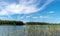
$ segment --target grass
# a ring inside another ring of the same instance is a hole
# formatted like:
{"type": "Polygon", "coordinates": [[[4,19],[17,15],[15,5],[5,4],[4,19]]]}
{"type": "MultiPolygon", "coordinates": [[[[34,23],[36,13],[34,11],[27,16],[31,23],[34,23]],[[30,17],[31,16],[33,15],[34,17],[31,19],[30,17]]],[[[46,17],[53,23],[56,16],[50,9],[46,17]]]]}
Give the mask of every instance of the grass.
{"type": "MultiPolygon", "coordinates": [[[[60,31],[59,28],[60,30],[60,25],[28,25],[29,29],[28,27],[29,30],[27,31],[29,32],[28,35],[31,36],[52,36],[50,35],[54,36],[58,34],[55,34],[60,32],[60,31]],[[58,30],[59,32],[57,32],[58,30]],[[31,34],[32,33],[34,34],[31,34]]],[[[60,36],[60,35],[59,34],[59,36],[60,36]]]]}
{"type": "MultiPolygon", "coordinates": [[[[15,28],[15,30],[12,35],[13,36],[17,36],[17,34],[19,34],[18,36],[53,36],[57,35],[58,36],[59,35],[60,36],[59,33],[60,35],[60,25],[59,24],[57,25],[26,25],[26,28],[25,26],[23,32],[22,30],[18,32],[17,31],[15,28]],[[24,33],[28,33],[29,34],[24,34],[24,33]],[[26,31],[28,32],[25,32],[26,31]],[[21,33],[19,33],[19,32],[20,32],[21,33]]],[[[8,36],[10,31],[8,28],[8,36]]],[[[14,25],[15,27],[16,28],[16,25],[14,25]]],[[[3,34],[1,35],[3,36],[3,34]]],[[[14,24],[15,24],[15,23],[14,22],[14,24]]],[[[3,25],[2,24],[2,26],[3,26],[3,25]]]]}
{"type": "MultiPolygon", "coordinates": [[[[2,20],[4,21],[0,20],[0,26],[7,26],[14,26],[14,30],[15,29],[13,33],[12,32],[12,36],[18,36],[16,35],[21,36],[53,36],[57,35],[58,36],[59,35],[60,36],[59,33],[60,35],[60,24],[56,24],[48,23],[36,22],[30,22],[24,23],[20,21],[12,21],[2,20]],[[17,31],[16,26],[18,25],[26,25],[26,27],[24,27],[23,31],[21,30],[20,32],[20,28],[18,32],[17,31]],[[26,31],[27,31],[27,32],[26,33],[26,31]],[[26,34],[27,33],[29,34],[26,34]]],[[[7,36],[11,35],[9,34],[11,30],[10,31],[9,27],[8,28],[8,31],[7,36]]],[[[3,32],[2,31],[2,36],[4,36],[3,32]]]]}

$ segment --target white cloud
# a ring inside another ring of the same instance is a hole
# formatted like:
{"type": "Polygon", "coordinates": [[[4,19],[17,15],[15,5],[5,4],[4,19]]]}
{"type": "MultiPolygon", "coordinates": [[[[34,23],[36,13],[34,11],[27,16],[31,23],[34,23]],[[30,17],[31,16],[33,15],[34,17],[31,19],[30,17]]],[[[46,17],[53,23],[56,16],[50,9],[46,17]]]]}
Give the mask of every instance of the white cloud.
{"type": "Polygon", "coordinates": [[[39,16],[39,18],[50,18],[47,16],[39,16]]]}
{"type": "Polygon", "coordinates": [[[38,17],[31,17],[35,19],[38,18],[40,17],[38,17]]]}
{"type": "Polygon", "coordinates": [[[41,18],[50,18],[47,16],[26,16],[26,18],[32,18],[36,19],[41,18]]]}
{"type": "Polygon", "coordinates": [[[30,18],[32,16],[26,16],[26,18],[30,18]]]}
{"type": "Polygon", "coordinates": [[[20,0],[19,4],[14,3],[10,4],[6,2],[2,2],[0,3],[0,9],[2,7],[1,11],[0,11],[0,15],[7,15],[8,14],[8,15],[13,15],[13,14],[30,14],[30,13],[34,13],[34,12],[40,11],[46,8],[45,8],[48,4],[50,4],[53,0],[48,0],[41,7],[37,8],[37,7],[39,4],[42,4],[40,2],[43,2],[42,0],[20,0]],[[1,3],[3,3],[2,5],[1,3]],[[4,6],[2,7],[2,6],[4,6]],[[4,7],[4,8],[3,8],[4,7]]]}
{"type": "Polygon", "coordinates": [[[51,12],[47,12],[51,14],[56,13],[53,11],[49,11],[51,12]]]}

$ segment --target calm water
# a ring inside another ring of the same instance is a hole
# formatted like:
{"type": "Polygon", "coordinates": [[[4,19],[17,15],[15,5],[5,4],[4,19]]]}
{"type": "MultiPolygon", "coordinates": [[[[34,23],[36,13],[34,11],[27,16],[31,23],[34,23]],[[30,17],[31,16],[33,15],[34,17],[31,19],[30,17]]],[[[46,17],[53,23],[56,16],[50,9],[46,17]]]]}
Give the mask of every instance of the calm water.
{"type": "Polygon", "coordinates": [[[40,26],[26,26],[25,24],[24,26],[0,26],[0,36],[60,36],[60,30],[59,30],[60,28],[59,29],[54,29],[54,28],[52,28],[53,26],[50,28],[50,30],[49,29],[49,28],[41,25],[40,26]],[[54,34],[53,32],[55,32],[54,34]],[[55,30],[56,30],[56,33],[55,30]],[[52,31],[52,30],[54,30],[52,31]],[[52,29],[51,28],[52,28],[52,29]],[[51,30],[51,31],[50,31],[51,30]],[[45,33],[45,34],[44,34],[45,33]],[[48,35],[49,34],[49,35],[48,35]]]}
{"type": "Polygon", "coordinates": [[[25,28],[24,26],[0,26],[0,36],[23,36],[25,28]]]}

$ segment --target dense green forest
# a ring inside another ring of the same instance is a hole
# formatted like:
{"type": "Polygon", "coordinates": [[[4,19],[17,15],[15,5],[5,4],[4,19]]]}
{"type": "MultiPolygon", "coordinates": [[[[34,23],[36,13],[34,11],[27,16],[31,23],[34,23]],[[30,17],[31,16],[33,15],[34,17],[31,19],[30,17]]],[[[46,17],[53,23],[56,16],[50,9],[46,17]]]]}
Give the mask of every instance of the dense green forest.
{"type": "Polygon", "coordinates": [[[60,23],[53,23],[41,22],[27,22],[24,24],[29,25],[55,25],[60,24],[60,23]]]}
{"type": "Polygon", "coordinates": [[[0,20],[0,25],[23,25],[25,24],[21,21],[9,20],[0,20]]]}
{"type": "Polygon", "coordinates": [[[0,25],[55,25],[60,24],[60,23],[52,23],[40,22],[27,22],[25,23],[21,21],[11,20],[0,20],[0,25]]]}
{"type": "Polygon", "coordinates": [[[30,25],[45,25],[50,23],[40,22],[28,22],[25,24],[30,25]]]}

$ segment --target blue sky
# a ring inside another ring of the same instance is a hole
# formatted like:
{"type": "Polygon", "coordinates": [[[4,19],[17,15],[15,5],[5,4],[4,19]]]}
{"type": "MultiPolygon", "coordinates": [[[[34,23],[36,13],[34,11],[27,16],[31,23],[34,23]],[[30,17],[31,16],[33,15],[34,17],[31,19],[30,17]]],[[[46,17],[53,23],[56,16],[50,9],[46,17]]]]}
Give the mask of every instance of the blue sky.
{"type": "Polygon", "coordinates": [[[33,22],[31,21],[36,22],[46,22],[55,23],[59,23],[60,21],[60,0],[0,0],[0,19],[3,20],[19,20],[24,22],[28,22],[30,21],[33,22]]]}

